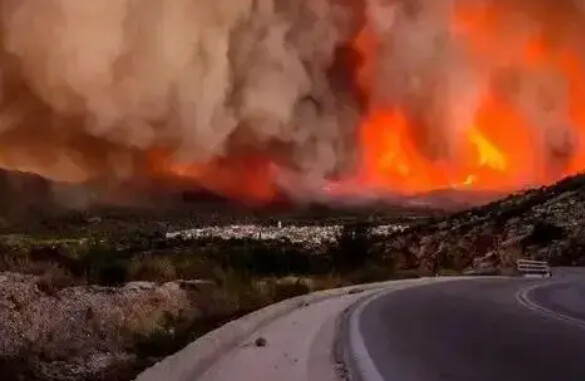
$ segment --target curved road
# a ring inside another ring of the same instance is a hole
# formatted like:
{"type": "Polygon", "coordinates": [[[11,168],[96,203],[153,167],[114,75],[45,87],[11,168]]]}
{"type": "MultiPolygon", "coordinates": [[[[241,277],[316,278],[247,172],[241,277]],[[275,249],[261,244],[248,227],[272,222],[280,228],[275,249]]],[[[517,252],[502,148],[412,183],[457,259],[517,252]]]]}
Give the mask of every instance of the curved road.
{"type": "Polygon", "coordinates": [[[585,381],[585,272],[578,270],[564,270],[549,280],[493,279],[448,282],[390,293],[371,299],[356,309],[350,320],[350,341],[363,381],[393,380],[402,381],[437,381],[454,380],[477,381],[585,381]]]}

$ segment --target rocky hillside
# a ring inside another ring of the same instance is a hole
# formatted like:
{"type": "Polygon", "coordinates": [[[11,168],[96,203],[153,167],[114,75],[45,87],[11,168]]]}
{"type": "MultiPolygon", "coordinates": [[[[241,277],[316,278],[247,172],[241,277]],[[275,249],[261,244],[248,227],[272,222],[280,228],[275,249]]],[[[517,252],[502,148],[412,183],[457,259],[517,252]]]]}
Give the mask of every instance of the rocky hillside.
{"type": "Polygon", "coordinates": [[[157,350],[164,353],[175,328],[174,322],[182,319],[186,321],[194,319],[201,314],[201,287],[212,287],[203,281],[178,281],[159,284],[148,282],[131,282],[122,287],[75,286],[57,290],[44,277],[0,272],[0,366],[5,380],[110,380],[129,379],[141,369],[157,361],[157,350]]]}
{"type": "Polygon", "coordinates": [[[388,252],[394,254],[407,266],[417,266],[427,272],[436,272],[442,269],[456,270],[469,269],[488,269],[497,270],[512,267],[515,260],[520,257],[546,259],[553,265],[585,265],[585,175],[578,175],[564,180],[554,185],[526,191],[483,206],[474,208],[412,227],[405,234],[397,234],[386,244],[388,252]]]}

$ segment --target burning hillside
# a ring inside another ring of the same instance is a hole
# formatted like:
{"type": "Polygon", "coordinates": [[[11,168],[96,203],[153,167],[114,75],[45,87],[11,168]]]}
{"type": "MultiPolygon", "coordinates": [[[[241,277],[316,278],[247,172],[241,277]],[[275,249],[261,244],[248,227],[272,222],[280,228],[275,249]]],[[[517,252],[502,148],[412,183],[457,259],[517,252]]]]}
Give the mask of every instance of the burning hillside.
{"type": "Polygon", "coordinates": [[[580,0],[549,1],[545,0],[311,0],[215,0],[83,2],[68,0],[1,0],[0,59],[2,106],[0,110],[0,163],[3,168],[24,170],[61,180],[85,182],[97,179],[117,180],[134,177],[181,178],[207,190],[236,199],[271,200],[283,190],[295,198],[313,198],[333,195],[358,196],[365,194],[417,194],[443,189],[504,192],[552,182],[585,169],[585,26],[585,7],[580,0]]]}

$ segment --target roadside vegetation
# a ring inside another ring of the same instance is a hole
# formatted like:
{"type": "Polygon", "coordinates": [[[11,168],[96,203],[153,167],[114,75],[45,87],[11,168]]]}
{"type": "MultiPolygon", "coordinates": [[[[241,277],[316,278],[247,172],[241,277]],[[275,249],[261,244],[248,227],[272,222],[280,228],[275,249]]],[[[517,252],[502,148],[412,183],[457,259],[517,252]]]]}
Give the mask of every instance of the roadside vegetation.
{"type": "MultiPolygon", "coordinates": [[[[159,359],[175,352],[198,337],[230,320],[278,301],[318,290],[399,277],[416,276],[416,270],[396,267],[399,261],[387,254],[385,242],[372,234],[371,224],[363,222],[345,223],[335,242],[312,248],[283,239],[273,240],[207,238],[203,239],[166,238],[162,228],[147,229],[72,238],[61,235],[56,239],[46,235],[23,235],[7,234],[0,237],[0,274],[16,273],[34,276],[35,288],[39,293],[52,300],[67,300],[70,290],[97,290],[101,292],[116,292],[129,284],[145,282],[161,287],[167,284],[177,284],[187,289],[189,300],[181,310],[168,312],[163,309],[153,314],[151,324],[129,324],[116,328],[117,339],[107,344],[121,346],[129,358],[111,363],[112,371],[104,370],[83,379],[130,379],[138,372],[159,359]]],[[[0,364],[0,372],[10,364],[10,372],[18,379],[36,379],[29,373],[39,365],[31,366],[30,361],[55,363],[57,358],[65,367],[70,357],[81,356],[80,350],[63,348],[68,342],[49,340],[32,342],[15,355],[4,357],[0,364]]],[[[90,314],[87,320],[101,320],[90,314]]],[[[113,353],[116,349],[111,347],[106,349],[113,353]]]]}

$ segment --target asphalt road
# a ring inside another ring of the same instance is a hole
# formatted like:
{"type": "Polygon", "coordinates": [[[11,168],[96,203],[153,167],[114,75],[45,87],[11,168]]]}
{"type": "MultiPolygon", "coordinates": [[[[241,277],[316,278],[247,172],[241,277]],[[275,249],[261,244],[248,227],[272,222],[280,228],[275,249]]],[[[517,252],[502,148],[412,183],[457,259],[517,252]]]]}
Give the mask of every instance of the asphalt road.
{"type": "Polygon", "coordinates": [[[585,381],[585,271],[568,271],[557,275],[549,280],[493,279],[449,282],[403,290],[372,299],[356,310],[352,317],[355,337],[350,342],[357,357],[366,358],[358,367],[364,381],[394,380],[401,381],[440,381],[451,380],[480,381],[585,381]]]}

